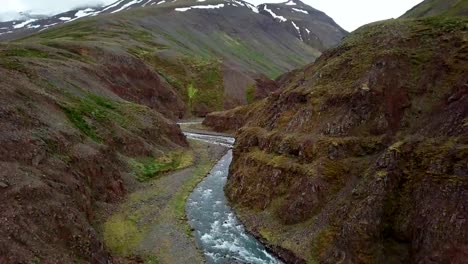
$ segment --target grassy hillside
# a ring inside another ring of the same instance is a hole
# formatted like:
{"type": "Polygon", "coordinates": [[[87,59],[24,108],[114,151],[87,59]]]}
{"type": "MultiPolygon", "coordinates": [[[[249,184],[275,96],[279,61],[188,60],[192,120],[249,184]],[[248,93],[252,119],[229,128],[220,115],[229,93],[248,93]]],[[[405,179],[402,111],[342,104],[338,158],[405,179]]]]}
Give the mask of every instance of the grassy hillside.
{"type": "Polygon", "coordinates": [[[426,0],[421,3],[410,10],[401,17],[404,18],[414,18],[432,16],[440,15],[459,16],[468,16],[468,0],[426,0]]]}

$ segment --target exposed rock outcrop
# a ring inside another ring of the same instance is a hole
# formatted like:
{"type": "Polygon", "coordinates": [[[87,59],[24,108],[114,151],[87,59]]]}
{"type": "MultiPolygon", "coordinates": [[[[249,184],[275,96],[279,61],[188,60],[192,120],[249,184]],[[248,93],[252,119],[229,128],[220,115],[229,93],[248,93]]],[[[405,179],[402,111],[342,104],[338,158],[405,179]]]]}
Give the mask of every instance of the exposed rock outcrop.
{"type": "Polygon", "coordinates": [[[313,65],[304,69],[279,93],[274,93],[246,115],[245,125],[238,133],[226,192],[247,227],[274,245],[287,249],[308,263],[464,263],[468,253],[468,235],[466,227],[468,202],[468,158],[467,145],[468,83],[466,58],[468,54],[466,18],[435,17],[418,20],[398,20],[382,22],[363,27],[352,34],[338,47],[327,52],[313,65]]]}

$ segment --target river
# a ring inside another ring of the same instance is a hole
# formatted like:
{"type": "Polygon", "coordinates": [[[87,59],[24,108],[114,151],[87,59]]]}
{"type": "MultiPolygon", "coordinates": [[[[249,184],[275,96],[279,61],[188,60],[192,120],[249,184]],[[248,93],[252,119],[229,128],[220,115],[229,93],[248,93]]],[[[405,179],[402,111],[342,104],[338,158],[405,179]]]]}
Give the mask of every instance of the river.
{"type": "MultiPolygon", "coordinates": [[[[246,231],[242,224],[240,223],[231,207],[228,204],[224,191],[224,187],[227,181],[230,166],[232,159],[232,150],[229,150],[227,154],[218,161],[209,174],[195,189],[188,199],[186,209],[189,222],[193,229],[198,246],[202,249],[209,264],[217,263],[279,264],[283,263],[269,253],[263,245],[246,231]]],[[[234,143],[234,138],[192,133],[185,133],[187,138],[224,146],[231,148],[234,143]]]]}

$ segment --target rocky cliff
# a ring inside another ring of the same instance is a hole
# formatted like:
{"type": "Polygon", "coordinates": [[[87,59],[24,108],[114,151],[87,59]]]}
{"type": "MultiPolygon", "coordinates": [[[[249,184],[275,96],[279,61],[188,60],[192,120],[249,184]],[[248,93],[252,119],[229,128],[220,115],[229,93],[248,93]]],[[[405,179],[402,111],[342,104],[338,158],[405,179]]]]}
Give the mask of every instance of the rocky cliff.
{"type": "Polygon", "coordinates": [[[468,91],[467,62],[468,50],[467,17],[432,17],[418,20],[394,20],[375,23],[361,28],[351,34],[337,48],[327,51],[314,64],[303,69],[281,91],[250,107],[223,114],[239,119],[240,114],[248,113],[244,127],[238,131],[230,177],[225,192],[248,227],[275,247],[287,248],[299,258],[290,258],[291,263],[465,263],[468,253],[468,235],[466,227],[468,200],[468,168],[467,135],[468,91]]]}

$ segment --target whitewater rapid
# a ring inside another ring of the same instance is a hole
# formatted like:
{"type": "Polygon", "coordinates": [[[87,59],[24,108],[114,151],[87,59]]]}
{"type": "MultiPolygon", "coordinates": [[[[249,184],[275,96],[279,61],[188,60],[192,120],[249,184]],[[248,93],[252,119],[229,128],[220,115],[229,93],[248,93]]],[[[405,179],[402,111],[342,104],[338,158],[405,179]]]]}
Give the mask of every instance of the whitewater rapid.
{"type": "MultiPolygon", "coordinates": [[[[232,159],[232,150],[229,150],[227,154],[218,161],[209,174],[195,189],[189,197],[186,206],[186,210],[190,225],[192,226],[198,246],[202,249],[206,257],[208,263],[238,263],[261,264],[276,264],[283,263],[269,253],[261,243],[247,232],[236,216],[225,197],[224,188],[226,184],[232,159]]],[[[190,133],[185,133],[188,138],[225,146],[230,148],[234,142],[234,138],[190,133]]]]}

